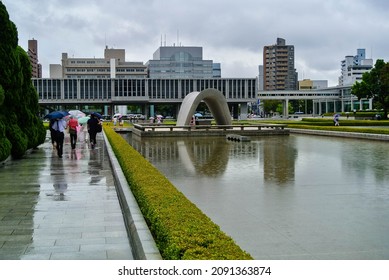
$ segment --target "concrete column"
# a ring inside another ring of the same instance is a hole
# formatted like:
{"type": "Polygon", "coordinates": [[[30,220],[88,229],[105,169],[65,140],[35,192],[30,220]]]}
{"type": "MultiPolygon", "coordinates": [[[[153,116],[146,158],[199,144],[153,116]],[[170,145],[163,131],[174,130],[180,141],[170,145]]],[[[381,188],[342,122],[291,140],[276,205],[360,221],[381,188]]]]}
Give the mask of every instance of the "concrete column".
{"type": "Polygon", "coordinates": [[[155,113],[154,109],[155,109],[153,104],[150,104],[149,109],[150,107],[150,117],[154,117],[155,113]]]}
{"type": "Polygon", "coordinates": [[[247,120],[248,108],[247,103],[241,103],[240,106],[240,119],[243,120],[247,120]]]}
{"type": "Polygon", "coordinates": [[[116,59],[112,58],[110,60],[110,77],[111,79],[116,78],[116,59]]]}
{"type": "Polygon", "coordinates": [[[149,104],[144,104],[144,109],[143,113],[145,117],[145,120],[148,120],[150,116],[149,115],[149,104]]]}
{"type": "Polygon", "coordinates": [[[289,115],[288,106],[289,100],[287,99],[286,98],[283,102],[283,117],[287,119],[289,115]]]}

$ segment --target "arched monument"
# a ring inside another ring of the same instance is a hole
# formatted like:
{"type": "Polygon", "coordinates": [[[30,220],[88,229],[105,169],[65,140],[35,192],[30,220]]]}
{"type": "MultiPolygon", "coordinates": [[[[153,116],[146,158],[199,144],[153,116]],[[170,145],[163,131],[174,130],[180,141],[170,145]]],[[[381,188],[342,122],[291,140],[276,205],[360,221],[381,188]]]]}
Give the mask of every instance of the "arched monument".
{"type": "Polygon", "coordinates": [[[218,125],[232,125],[230,112],[227,103],[226,99],[223,94],[219,91],[215,89],[206,89],[200,92],[192,92],[187,95],[184,99],[181,106],[177,119],[177,126],[189,125],[194,114],[196,109],[201,101],[204,101],[209,109],[215,120],[218,125]]]}

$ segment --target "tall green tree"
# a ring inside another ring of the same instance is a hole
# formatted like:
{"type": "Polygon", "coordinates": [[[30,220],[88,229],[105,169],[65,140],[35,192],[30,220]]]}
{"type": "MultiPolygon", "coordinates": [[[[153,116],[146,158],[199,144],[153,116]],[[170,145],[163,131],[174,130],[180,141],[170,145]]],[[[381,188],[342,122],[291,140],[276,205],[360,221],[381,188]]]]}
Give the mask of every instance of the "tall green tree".
{"type": "Polygon", "coordinates": [[[378,59],[375,64],[374,68],[372,68],[370,72],[367,72],[363,74],[361,82],[357,82],[352,86],[351,91],[352,94],[358,97],[359,100],[363,98],[372,98],[376,109],[382,109],[384,113],[384,118],[388,118],[387,117],[389,106],[389,63],[385,63],[384,60],[378,59]]]}
{"type": "Polygon", "coordinates": [[[6,8],[0,0],[0,161],[4,160],[10,155],[16,158],[22,157],[28,149],[37,147],[44,142],[46,133],[42,122],[38,116],[39,111],[38,96],[36,91],[32,84],[31,77],[31,66],[28,55],[22,48],[18,46],[18,38],[17,29],[14,23],[10,20],[6,8]]]}

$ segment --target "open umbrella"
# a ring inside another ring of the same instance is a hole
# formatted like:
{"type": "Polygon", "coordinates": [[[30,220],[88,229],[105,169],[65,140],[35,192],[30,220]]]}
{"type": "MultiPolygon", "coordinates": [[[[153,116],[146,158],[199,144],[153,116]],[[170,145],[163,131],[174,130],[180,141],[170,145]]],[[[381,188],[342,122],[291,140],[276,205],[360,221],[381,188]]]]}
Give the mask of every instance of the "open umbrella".
{"type": "Polygon", "coordinates": [[[87,122],[90,118],[90,116],[84,116],[86,117],[82,117],[78,119],[78,123],[80,124],[84,124],[87,123],[87,122]]]}
{"type": "Polygon", "coordinates": [[[102,115],[96,112],[92,112],[91,115],[95,115],[98,119],[102,119],[102,115]]]}
{"type": "Polygon", "coordinates": [[[44,119],[60,119],[66,116],[71,115],[66,111],[54,111],[50,113],[45,116],[44,119]]]}
{"type": "Polygon", "coordinates": [[[78,119],[78,118],[85,117],[86,115],[86,114],[79,110],[70,110],[69,113],[72,117],[73,116],[78,119]]]}

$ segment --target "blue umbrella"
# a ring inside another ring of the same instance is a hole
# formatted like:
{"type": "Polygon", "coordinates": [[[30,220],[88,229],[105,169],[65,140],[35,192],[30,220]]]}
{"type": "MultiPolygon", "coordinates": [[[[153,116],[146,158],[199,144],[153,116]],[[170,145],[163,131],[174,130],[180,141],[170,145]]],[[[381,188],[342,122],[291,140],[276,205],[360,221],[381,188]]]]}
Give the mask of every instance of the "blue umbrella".
{"type": "Polygon", "coordinates": [[[66,116],[71,115],[66,111],[54,111],[50,113],[45,116],[44,119],[60,119],[66,116]]]}
{"type": "Polygon", "coordinates": [[[92,112],[91,115],[95,115],[98,119],[102,119],[102,115],[96,112],[92,112]]]}

